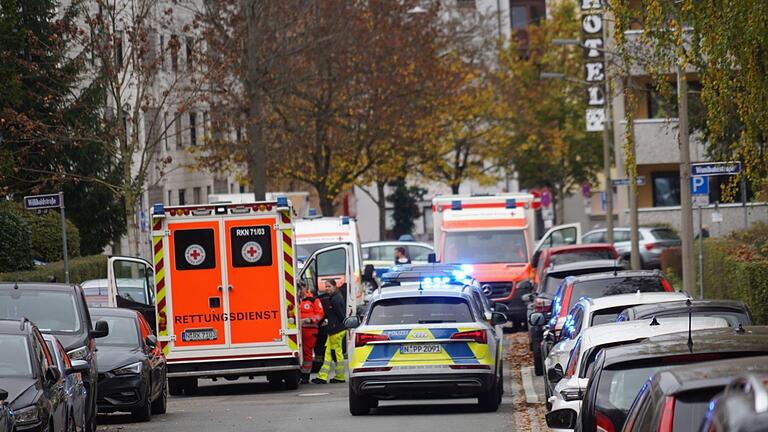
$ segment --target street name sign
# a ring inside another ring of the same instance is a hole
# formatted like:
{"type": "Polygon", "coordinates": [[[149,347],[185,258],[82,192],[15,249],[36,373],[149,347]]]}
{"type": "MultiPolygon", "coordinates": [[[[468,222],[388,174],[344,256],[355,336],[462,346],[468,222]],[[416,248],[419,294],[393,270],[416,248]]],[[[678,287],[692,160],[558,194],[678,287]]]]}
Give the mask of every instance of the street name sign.
{"type": "Polygon", "coordinates": [[[697,163],[691,164],[691,176],[708,176],[731,175],[738,175],[741,171],[741,161],[731,161],[729,162],[717,162],[697,163]]]}
{"type": "MultiPolygon", "coordinates": [[[[612,179],[611,181],[611,185],[614,186],[627,186],[631,183],[629,178],[620,178],[618,179],[612,179]]],[[[645,177],[643,176],[637,176],[636,178],[636,182],[637,186],[643,186],[646,184],[645,181],[645,177]]]]}
{"type": "Polygon", "coordinates": [[[34,210],[39,209],[60,208],[62,203],[60,194],[48,194],[46,195],[42,195],[28,196],[24,197],[24,204],[26,209],[34,210]]]}

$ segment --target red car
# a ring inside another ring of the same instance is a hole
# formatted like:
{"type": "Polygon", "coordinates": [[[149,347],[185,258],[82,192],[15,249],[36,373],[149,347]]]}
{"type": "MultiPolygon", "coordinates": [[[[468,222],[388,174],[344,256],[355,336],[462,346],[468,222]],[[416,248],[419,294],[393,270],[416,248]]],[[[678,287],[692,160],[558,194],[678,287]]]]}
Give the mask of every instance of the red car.
{"type": "Polygon", "coordinates": [[[619,259],[619,254],[612,244],[606,243],[594,243],[592,244],[583,244],[559,246],[553,247],[537,252],[538,256],[534,255],[532,261],[535,271],[534,281],[537,286],[541,280],[544,272],[550,265],[555,265],[566,264],[583,261],[614,259],[619,259]]]}

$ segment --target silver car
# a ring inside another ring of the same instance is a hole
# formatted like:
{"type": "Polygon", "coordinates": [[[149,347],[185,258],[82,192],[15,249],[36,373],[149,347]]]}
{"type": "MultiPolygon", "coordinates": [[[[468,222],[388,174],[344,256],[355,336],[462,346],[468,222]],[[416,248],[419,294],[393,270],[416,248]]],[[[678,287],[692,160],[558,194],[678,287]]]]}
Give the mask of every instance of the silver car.
{"type": "Polygon", "coordinates": [[[82,360],[70,360],[60,342],[52,335],[44,333],[43,337],[49,350],[54,357],[57,368],[61,371],[64,385],[64,393],[67,399],[67,424],[70,431],[82,431],[86,430],[86,409],[88,398],[87,391],[82,378],[81,372],[87,370],[89,364],[82,360]]]}
{"type": "Polygon", "coordinates": [[[8,399],[8,392],[0,388],[0,432],[13,432],[13,414],[9,406],[8,399]]]}
{"type": "MultiPolygon", "coordinates": [[[[662,252],[667,248],[681,245],[681,241],[676,232],[669,228],[661,227],[639,227],[639,249],[640,253],[641,267],[645,269],[660,268],[660,257],[662,252]]],[[[631,249],[630,236],[630,228],[614,228],[614,246],[622,259],[629,261],[631,249]]],[[[600,228],[585,233],[582,237],[582,243],[605,243],[607,230],[604,228],[600,228]]]]}

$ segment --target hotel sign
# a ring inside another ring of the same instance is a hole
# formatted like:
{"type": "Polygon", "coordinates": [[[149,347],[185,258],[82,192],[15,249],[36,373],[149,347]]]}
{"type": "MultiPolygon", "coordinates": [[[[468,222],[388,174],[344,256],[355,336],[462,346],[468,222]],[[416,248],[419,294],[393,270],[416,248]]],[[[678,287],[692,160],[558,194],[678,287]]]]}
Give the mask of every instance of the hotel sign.
{"type": "Polygon", "coordinates": [[[604,37],[603,0],[579,0],[581,9],[582,41],[585,62],[584,69],[584,79],[588,84],[587,93],[586,130],[592,132],[599,132],[605,130],[606,112],[606,76],[604,52],[604,37]]]}

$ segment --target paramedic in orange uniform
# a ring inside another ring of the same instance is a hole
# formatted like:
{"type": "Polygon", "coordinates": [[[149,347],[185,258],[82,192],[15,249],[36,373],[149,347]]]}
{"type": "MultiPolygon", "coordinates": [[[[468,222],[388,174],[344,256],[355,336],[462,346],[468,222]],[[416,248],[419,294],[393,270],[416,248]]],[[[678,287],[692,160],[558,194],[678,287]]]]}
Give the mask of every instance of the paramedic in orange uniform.
{"type": "Polygon", "coordinates": [[[301,383],[308,383],[313,364],[314,349],[316,344],[319,324],[324,318],[324,314],[323,307],[319,299],[315,297],[309,289],[304,281],[300,281],[300,294],[301,298],[300,311],[302,338],[303,362],[301,368],[301,383]]]}

